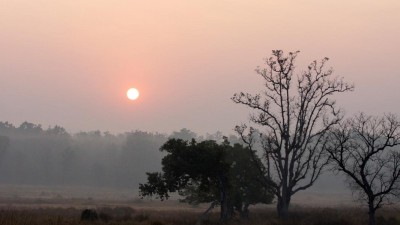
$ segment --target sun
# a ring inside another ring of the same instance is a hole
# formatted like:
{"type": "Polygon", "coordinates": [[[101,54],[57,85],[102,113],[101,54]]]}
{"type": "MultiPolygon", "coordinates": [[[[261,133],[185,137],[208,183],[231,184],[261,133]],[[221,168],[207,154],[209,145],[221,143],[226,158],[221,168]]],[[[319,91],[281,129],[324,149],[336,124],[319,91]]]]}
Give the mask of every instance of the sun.
{"type": "Polygon", "coordinates": [[[128,99],[132,100],[136,100],[139,96],[139,91],[135,88],[131,88],[127,91],[127,95],[128,99]]]}

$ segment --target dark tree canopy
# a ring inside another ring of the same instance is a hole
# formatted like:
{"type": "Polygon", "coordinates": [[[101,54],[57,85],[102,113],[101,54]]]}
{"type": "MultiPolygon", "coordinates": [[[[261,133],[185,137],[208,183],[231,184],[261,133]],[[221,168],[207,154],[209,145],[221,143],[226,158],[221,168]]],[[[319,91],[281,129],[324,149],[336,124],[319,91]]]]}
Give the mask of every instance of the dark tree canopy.
{"type": "Polygon", "coordinates": [[[185,198],[182,200],[193,204],[204,203],[220,204],[221,208],[221,220],[229,220],[236,209],[242,215],[247,216],[248,209],[249,205],[260,203],[270,203],[272,200],[272,195],[269,189],[257,182],[258,171],[253,160],[259,160],[254,152],[238,144],[231,146],[226,140],[222,144],[209,140],[197,143],[194,139],[190,142],[179,139],[170,139],[161,147],[161,151],[167,152],[167,154],[162,160],[162,173],[147,173],[149,181],[145,184],[140,184],[140,194],[143,196],[155,196],[163,200],[169,198],[169,193],[177,192],[185,198]]]}
{"type": "Polygon", "coordinates": [[[362,113],[342,123],[338,127],[331,132],[329,144],[327,149],[330,155],[332,164],[334,170],[344,173],[347,177],[351,188],[358,194],[360,200],[367,203],[369,210],[369,225],[375,225],[375,211],[380,208],[385,204],[391,202],[392,198],[395,194],[399,194],[400,188],[400,150],[393,147],[400,144],[400,120],[396,116],[389,114],[383,117],[369,116],[362,113]]]}
{"type": "Polygon", "coordinates": [[[348,84],[341,79],[333,76],[333,69],[324,69],[328,58],[324,58],[320,63],[313,61],[302,74],[295,75],[295,62],[298,52],[290,52],[287,56],[280,50],[274,50],[270,58],[266,59],[264,68],[259,68],[255,71],[264,79],[265,91],[260,94],[238,93],[233,96],[232,100],[236,103],[244,105],[251,109],[250,126],[246,125],[237,126],[236,130],[251,149],[257,145],[261,146],[265,154],[267,177],[275,182],[275,188],[274,192],[278,200],[278,212],[281,217],[287,218],[291,196],[300,191],[309,188],[316,181],[327,162],[325,157],[326,135],[328,131],[342,119],[343,115],[332,96],[338,93],[353,91],[353,86],[348,84]],[[256,129],[260,131],[259,139],[254,137],[256,129]],[[260,139],[260,143],[254,143],[260,139]]]}

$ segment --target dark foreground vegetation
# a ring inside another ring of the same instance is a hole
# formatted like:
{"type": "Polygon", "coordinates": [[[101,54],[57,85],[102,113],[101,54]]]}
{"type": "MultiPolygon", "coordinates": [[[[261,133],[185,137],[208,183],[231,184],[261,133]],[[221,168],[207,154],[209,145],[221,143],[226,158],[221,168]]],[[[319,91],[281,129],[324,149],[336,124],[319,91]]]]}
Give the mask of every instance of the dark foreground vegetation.
{"type": "MultiPolygon", "coordinates": [[[[0,209],[0,224],[5,225],[44,225],[91,224],[117,224],[126,225],[130,224],[135,225],[191,225],[196,224],[198,218],[202,213],[195,210],[181,211],[169,209],[149,210],[141,210],[124,207],[119,207],[111,208],[107,207],[97,209],[99,219],[94,221],[82,221],[81,218],[82,209],[70,208],[53,208],[31,209],[20,209],[6,208],[0,209]]],[[[250,225],[254,224],[279,225],[303,225],[359,225],[368,223],[366,215],[367,210],[358,208],[294,208],[289,219],[285,221],[278,219],[274,208],[266,208],[252,210],[250,219],[246,220],[235,218],[226,224],[246,224],[250,225]]],[[[377,224],[395,225],[400,223],[400,212],[398,208],[388,208],[380,211],[377,216],[377,224]]],[[[213,212],[209,219],[202,224],[220,224],[218,212],[213,212]]]]}

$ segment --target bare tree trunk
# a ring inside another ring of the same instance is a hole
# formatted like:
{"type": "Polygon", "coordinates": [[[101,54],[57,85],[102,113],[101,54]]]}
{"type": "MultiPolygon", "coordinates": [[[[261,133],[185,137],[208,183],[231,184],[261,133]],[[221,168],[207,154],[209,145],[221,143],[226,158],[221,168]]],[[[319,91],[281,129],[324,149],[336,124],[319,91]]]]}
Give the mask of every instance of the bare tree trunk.
{"type": "Polygon", "coordinates": [[[278,196],[277,210],[279,218],[284,219],[288,219],[289,215],[289,210],[290,202],[291,198],[290,193],[287,187],[283,183],[281,190],[281,196],[278,196]]]}
{"type": "Polygon", "coordinates": [[[369,213],[368,211],[369,217],[369,225],[376,225],[375,213],[376,209],[375,210],[373,202],[370,201],[368,205],[369,205],[369,213]]]}
{"type": "Polygon", "coordinates": [[[290,198],[291,197],[287,195],[287,193],[284,194],[283,193],[281,197],[278,197],[277,210],[279,218],[284,219],[288,219],[289,215],[290,198]]]}
{"type": "Polygon", "coordinates": [[[285,202],[282,198],[280,199],[278,199],[277,209],[278,213],[278,216],[283,219],[288,219],[289,215],[289,204],[286,200],[285,202]]]}
{"type": "Polygon", "coordinates": [[[369,213],[369,225],[376,225],[375,214],[375,212],[371,212],[373,213],[369,213]]]}

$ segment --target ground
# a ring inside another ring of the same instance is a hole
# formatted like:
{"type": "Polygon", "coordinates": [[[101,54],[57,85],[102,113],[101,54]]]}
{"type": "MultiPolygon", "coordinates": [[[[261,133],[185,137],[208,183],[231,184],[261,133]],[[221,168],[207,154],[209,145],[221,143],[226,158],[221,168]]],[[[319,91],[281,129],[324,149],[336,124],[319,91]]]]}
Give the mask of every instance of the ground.
{"type": "MultiPolygon", "coordinates": [[[[49,225],[86,224],[157,225],[194,225],[201,214],[208,205],[192,206],[180,203],[176,200],[160,201],[147,199],[143,200],[137,197],[136,191],[132,189],[97,188],[85,187],[48,187],[13,185],[0,185],[0,225],[49,225]],[[100,219],[93,222],[81,221],[81,211],[87,208],[94,209],[98,212],[100,219]]],[[[341,193],[322,193],[317,194],[313,193],[304,193],[296,198],[291,209],[291,218],[287,221],[282,221],[277,218],[274,205],[253,206],[250,210],[250,220],[245,220],[235,217],[229,224],[241,224],[290,225],[294,224],[305,225],[359,225],[367,223],[367,210],[359,204],[352,202],[348,195],[341,193]]],[[[393,225],[400,224],[400,206],[393,205],[381,210],[378,214],[378,224],[393,225]]],[[[216,209],[204,224],[218,224],[218,210],[216,209]]]]}

